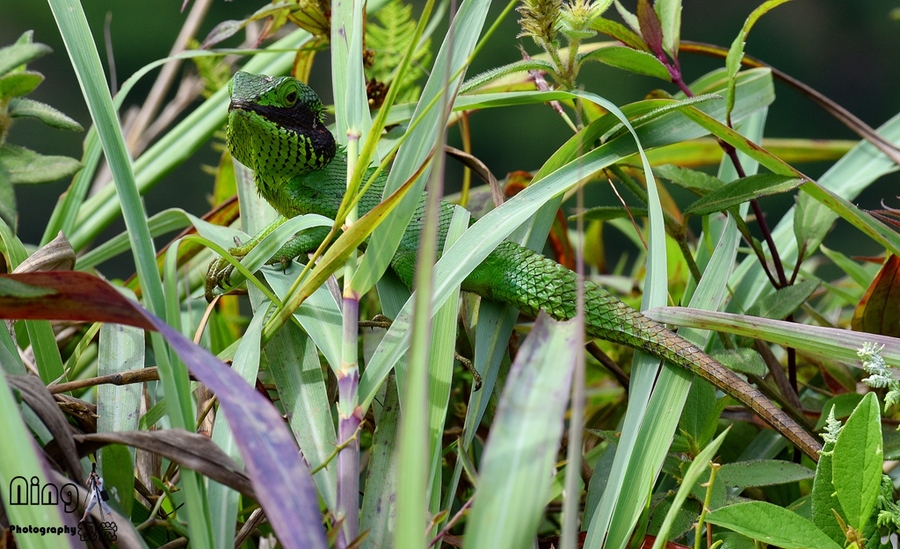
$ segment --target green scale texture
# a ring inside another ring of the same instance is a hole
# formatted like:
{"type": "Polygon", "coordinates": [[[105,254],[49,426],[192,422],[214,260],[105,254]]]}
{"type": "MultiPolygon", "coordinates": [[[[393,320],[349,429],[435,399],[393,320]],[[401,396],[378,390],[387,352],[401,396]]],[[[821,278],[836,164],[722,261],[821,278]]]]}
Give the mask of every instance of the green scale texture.
{"type": "MultiPolygon", "coordinates": [[[[227,141],[236,159],[254,170],[261,195],[284,217],[315,213],[334,218],[345,190],[347,163],[343,151],[322,144],[322,105],[308,87],[300,85],[307,100],[276,108],[286,95],[284,87],[300,84],[290,77],[274,78],[238,73],[234,80],[227,141]],[[314,121],[311,128],[295,124],[296,120],[314,121]],[[291,112],[306,108],[308,113],[291,112]]],[[[628,306],[592,281],[585,283],[586,331],[589,336],[640,349],[695,373],[744,404],[816,461],[821,444],[749,383],[681,337],[628,306]]],[[[532,317],[542,310],[559,320],[568,320],[575,316],[577,297],[577,275],[557,263],[512,242],[504,241],[462,282],[462,289],[515,308],[532,317]]],[[[423,197],[391,263],[392,268],[406,285],[412,284],[424,203],[423,197]]],[[[279,261],[315,249],[327,231],[314,234],[297,235],[278,255],[279,261]]],[[[385,177],[379,177],[359,201],[359,211],[363,215],[379,203],[383,194],[385,177]]],[[[442,248],[453,206],[443,202],[438,246],[442,248]]]]}

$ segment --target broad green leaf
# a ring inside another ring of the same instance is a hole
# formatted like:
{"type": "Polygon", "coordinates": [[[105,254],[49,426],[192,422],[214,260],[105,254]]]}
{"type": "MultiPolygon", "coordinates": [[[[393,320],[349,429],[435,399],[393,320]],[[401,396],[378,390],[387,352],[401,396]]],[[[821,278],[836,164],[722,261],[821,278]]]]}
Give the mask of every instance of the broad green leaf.
{"type": "Polygon", "coordinates": [[[740,491],[747,487],[768,486],[793,482],[813,478],[814,472],[806,467],[796,463],[777,460],[757,460],[722,464],[717,477],[728,487],[736,488],[740,491]]]}
{"type": "MultiPolygon", "coordinates": [[[[609,36],[636,50],[647,51],[647,45],[639,35],[620,23],[603,17],[598,17],[592,21],[592,29],[609,36]]],[[[616,1],[617,9],[620,4],[616,1]]]]}
{"type": "Polygon", "coordinates": [[[658,0],[653,4],[659,18],[663,34],[663,47],[670,57],[677,58],[680,42],[681,22],[682,0],[658,0]]]}
{"type": "Polygon", "coordinates": [[[625,46],[612,45],[600,48],[584,56],[583,60],[595,60],[608,65],[635,73],[650,76],[668,81],[672,78],[665,66],[652,54],[625,46]]]}
{"type": "Polygon", "coordinates": [[[785,508],[767,502],[751,501],[720,508],[710,512],[706,517],[707,522],[727,528],[756,540],[787,549],[837,549],[842,548],[808,520],[785,508]]]}
{"type": "Polygon", "coordinates": [[[848,525],[861,532],[869,520],[876,503],[880,489],[883,460],[883,446],[878,399],[874,393],[868,393],[847,421],[840,433],[834,449],[833,460],[833,481],[839,502],[846,515],[848,525]]]}
{"type": "Polygon", "coordinates": [[[725,183],[716,177],[701,171],[694,170],[671,164],[668,164],[654,167],[654,172],[659,176],[672,182],[684,188],[698,192],[702,194],[710,193],[725,187],[725,183]]]}
{"type": "Polygon", "coordinates": [[[16,184],[36,184],[45,183],[72,176],[81,168],[81,163],[72,158],[61,156],[53,156],[43,155],[22,147],[6,144],[0,147],[0,169],[6,173],[11,183],[16,184]]]}
{"type": "Polygon", "coordinates": [[[28,71],[24,71],[0,77],[0,100],[8,100],[14,97],[19,97],[27,94],[34,90],[45,78],[40,73],[28,71]]]}
{"type": "Polygon", "coordinates": [[[794,312],[805,303],[822,282],[817,279],[810,279],[799,283],[779,289],[757,303],[748,311],[748,315],[778,320],[782,320],[794,312]]]}
{"type": "Polygon", "coordinates": [[[13,117],[30,117],[35,118],[52,127],[65,130],[76,131],[83,131],[83,127],[78,122],[51,106],[44,103],[26,98],[16,98],[10,101],[9,108],[9,114],[13,117]]]}
{"type": "Polygon", "coordinates": [[[20,65],[25,64],[52,52],[52,50],[49,46],[38,43],[32,43],[29,41],[24,43],[19,43],[6,47],[0,48],[0,75],[4,75],[20,65]]]}
{"type": "Polygon", "coordinates": [[[684,215],[703,215],[726,210],[749,200],[789,191],[803,184],[805,180],[801,178],[770,174],[760,174],[746,177],[730,183],[702,197],[684,209],[684,215]]]}
{"type": "MultiPolygon", "coordinates": [[[[811,513],[811,518],[814,524],[837,543],[843,544],[846,538],[842,529],[835,516],[836,512],[846,524],[846,515],[841,508],[833,483],[833,443],[826,443],[825,448],[817,465],[816,472],[810,497],[812,506],[811,513]]],[[[826,406],[822,410],[830,410],[831,406],[826,406]]],[[[823,418],[827,417],[827,414],[822,413],[823,418]]]]}
{"type": "Polygon", "coordinates": [[[718,350],[710,353],[711,356],[724,365],[731,369],[741,373],[750,374],[764,377],[768,372],[768,368],[760,356],[754,349],[748,348],[740,348],[731,350],[718,350]]]}

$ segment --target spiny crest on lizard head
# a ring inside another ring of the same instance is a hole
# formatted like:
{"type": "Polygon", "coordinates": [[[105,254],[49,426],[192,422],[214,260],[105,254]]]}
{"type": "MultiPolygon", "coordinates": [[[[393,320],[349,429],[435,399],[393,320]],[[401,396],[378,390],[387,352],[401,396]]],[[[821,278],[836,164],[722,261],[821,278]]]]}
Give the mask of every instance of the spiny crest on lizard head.
{"type": "Polygon", "coordinates": [[[231,98],[226,136],[228,146],[235,158],[255,172],[261,192],[265,193],[265,186],[281,184],[291,178],[321,169],[333,159],[336,149],[334,137],[324,124],[323,106],[317,94],[307,85],[291,77],[274,77],[237,72],[230,87],[231,98]]]}

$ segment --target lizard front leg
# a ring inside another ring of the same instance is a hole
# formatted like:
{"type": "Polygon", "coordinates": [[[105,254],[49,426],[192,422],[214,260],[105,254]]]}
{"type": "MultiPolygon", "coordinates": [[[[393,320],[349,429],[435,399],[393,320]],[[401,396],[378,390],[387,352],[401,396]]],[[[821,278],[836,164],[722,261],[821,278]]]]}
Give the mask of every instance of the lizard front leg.
{"type": "MultiPolygon", "coordinates": [[[[284,269],[295,258],[299,257],[318,248],[329,232],[329,227],[315,227],[310,229],[299,232],[290,239],[270,258],[266,261],[266,265],[281,265],[284,269]]],[[[220,257],[211,263],[208,269],[205,286],[205,294],[207,301],[212,301],[219,289],[224,289],[231,284],[231,276],[234,271],[234,267],[229,260],[224,257],[220,257]]],[[[229,249],[228,253],[240,261],[248,254],[267,236],[288,220],[283,217],[279,217],[245,244],[229,249]]]]}

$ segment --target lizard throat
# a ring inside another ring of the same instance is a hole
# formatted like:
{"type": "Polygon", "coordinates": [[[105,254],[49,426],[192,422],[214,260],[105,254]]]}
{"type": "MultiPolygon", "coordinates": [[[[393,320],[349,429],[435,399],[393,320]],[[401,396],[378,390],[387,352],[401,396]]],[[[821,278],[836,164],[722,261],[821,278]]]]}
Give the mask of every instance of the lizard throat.
{"type": "Polygon", "coordinates": [[[259,185],[276,185],[289,179],[322,169],[334,158],[336,147],[334,137],[320,121],[314,120],[310,123],[298,124],[289,117],[278,117],[267,109],[252,105],[232,104],[229,111],[226,135],[227,144],[236,160],[255,171],[259,185]]]}

